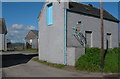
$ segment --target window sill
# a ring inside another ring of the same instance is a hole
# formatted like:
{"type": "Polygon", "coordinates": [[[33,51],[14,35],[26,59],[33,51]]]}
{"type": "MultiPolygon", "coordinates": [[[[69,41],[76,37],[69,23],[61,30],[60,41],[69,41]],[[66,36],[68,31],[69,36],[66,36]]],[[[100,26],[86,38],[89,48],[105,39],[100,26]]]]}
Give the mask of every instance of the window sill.
{"type": "Polygon", "coordinates": [[[53,25],[54,24],[48,24],[50,25],[46,25],[49,27],[53,25]]]}

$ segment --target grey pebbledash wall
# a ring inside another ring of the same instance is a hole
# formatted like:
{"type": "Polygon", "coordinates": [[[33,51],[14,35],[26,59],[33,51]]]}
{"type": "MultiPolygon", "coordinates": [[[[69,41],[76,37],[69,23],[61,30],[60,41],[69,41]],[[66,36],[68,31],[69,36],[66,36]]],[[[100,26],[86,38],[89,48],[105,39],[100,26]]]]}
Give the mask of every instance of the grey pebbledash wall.
{"type": "Polygon", "coordinates": [[[41,60],[45,60],[49,62],[61,64],[64,64],[64,3],[59,3],[61,4],[53,2],[52,4],[53,6],[53,25],[47,26],[46,23],[46,5],[51,3],[46,3],[43,8],[42,11],[42,12],[39,17],[39,42],[40,40],[39,45],[39,59],[41,60]]]}
{"type": "MultiPolygon", "coordinates": [[[[101,33],[100,24],[101,26],[100,21],[100,20],[101,19],[90,16],[87,16],[72,12],[68,12],[67,15],[68,16],[67,19],[68,17],[67,21],[68,25],[67,26],[67,37],[68,41],[67,42],[67,46],[80,46],[80,45],[77,40],[76,40],[74,36],[72,36],[73,31],[72,28],[72,27],[76,25],[79,20],[81,21],[81,23],[82,29],[81,29],[83,34],[84,34],[85,37],[85,31],[92,31],[92,47],[99,47],[100,49],[101,43],[101,33]]],[[[104,20],[104,45],[106,49],[106,43],[107,33],[111,33],[111,38],[112,38],[111,40],[112,44],[112,48],[117,47],[118,47],[118,23],[117,23],[110,21],[104,20]]]]}

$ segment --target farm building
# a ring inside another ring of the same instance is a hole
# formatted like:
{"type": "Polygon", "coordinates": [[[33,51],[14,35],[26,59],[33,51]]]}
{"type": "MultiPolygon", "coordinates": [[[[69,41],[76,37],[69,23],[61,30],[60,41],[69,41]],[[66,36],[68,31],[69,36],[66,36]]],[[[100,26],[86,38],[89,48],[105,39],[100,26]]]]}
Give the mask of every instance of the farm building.
{"type": "MultiPolygon", "coordinates": [[[[39,59],[54,63],[60,64],[71,65],[75,65],[76,60],[83,54],[85,54],[85,47],[101,47],[101,26],[100,13],[100,9],[95,7],[94,6],[90,4],[88,5],[75,2],[49,2],[45,3],[40,13],[38,18],[39,28],[39,41],[40,39],[39,46],[39,59]]],[[[107,48],[111,48],[118,47],[118,25],[119,21],[113,16],[105,10],[103,11],[104,15],[104,45],[105,49],[107,48]]]]}
{"type": "Polygon", "coordinates": [[[6,51],[7,49],[7,39],[6,38],[7,30],[4,18],[0,18],[0,51],[6,51]]]}
{"type": "Polygon", "coordinates": [[[26,36],[25,38],[26,42],[26,47],[27,49],[31,48],[38,49],[38,31],[36,30],[30,30],[26,36]]]}

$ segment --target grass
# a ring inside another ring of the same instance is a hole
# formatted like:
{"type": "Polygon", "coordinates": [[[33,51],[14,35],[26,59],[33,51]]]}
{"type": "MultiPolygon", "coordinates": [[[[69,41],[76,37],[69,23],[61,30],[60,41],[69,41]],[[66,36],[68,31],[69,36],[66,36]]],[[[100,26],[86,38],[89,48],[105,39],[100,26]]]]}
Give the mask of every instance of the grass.
{"type": "Polygon", "coordinates": [[[26,51],[34,53],[38,53],[38,49],[26,49],[22,51],[26,51]]]}
{"type": "Polygon", "coordinates": [[[118,62],[118,56],[120,56],[119,52],[120,54],[120,48],[115,48],[107,51],[105,55],[104,62],[104,68],[100,68],[100,49],[96,48],[87,48],[86,50],[86,54],[81,56],[77,61],[76,64],[76,66],[75,66],[77,70],[86,70],[92,72],[119,72],[120,62],[119,60],[118,62]]]}
{"type": "Polygon", "coordinates": [[[14,52],[21,51],[23,50],[12,51],[14,50],[10,51],[0,51],[3,53],[9,53],[14,52]]]}
{"type": "Polygon", "coordinates": [[[60,68],[60,69],[65,67],[65,65],[61,64],[57,64],[48,62],[46,61],[40,60],[37,58],[33,58],[33,60],[47,65],[52,67],[59,68],[60,68]]]}
{"type": "Polygon", "coordinates": [[[18,52],[24,52],[22,51],[27,52],[38,53],[38,49],[22,49],[24,50],[20,50],[8,51],[2,51],[0,52],[5,53],[18,52]]]}

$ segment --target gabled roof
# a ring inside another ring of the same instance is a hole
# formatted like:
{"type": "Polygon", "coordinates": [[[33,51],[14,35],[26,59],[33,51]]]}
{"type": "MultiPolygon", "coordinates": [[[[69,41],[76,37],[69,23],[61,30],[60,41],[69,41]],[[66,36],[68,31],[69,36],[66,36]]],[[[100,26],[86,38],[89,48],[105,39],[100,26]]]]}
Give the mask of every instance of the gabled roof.
{"type": "Polygon", "coordinates": [[[0,34],[7,34],[7,31],[5,22],[4,18],[0,18],[0,34]]]}
{"type": "MultiPolygon", "coordinates": [[[[69,10],[72,11],[83,14],[96,17],[100,18],[100,9],[93,7],[92,5],[88,5],[75,2],[69,2],[69,10]]],[[[103,15],[104,19],[115,22],[119,22],[118,19],[117,19],[108,12],[105,10],[103,10],[103,15]]]]}
{"type": "Polygon", "coordinates": [[[25,39],[29,39],[38,38],[38,30],[30,30],[26,36],[25,39]]]}
{"type": "Polygon", "coordinates": [[[38,30],[30,30],[37,36],[38,36],[38,30]]]}

